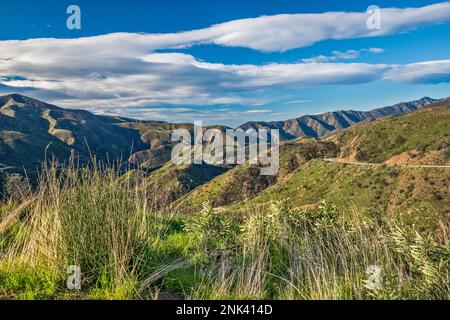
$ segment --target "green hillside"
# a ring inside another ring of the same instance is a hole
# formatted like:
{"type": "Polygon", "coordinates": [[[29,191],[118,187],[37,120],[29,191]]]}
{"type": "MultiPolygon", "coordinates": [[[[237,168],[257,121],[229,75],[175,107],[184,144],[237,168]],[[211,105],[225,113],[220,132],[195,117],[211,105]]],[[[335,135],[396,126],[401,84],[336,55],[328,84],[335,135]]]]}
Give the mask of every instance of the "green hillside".
{"type": "MultiPolygon", "coordinates": [[[[145,170],[134,169],[124,173],[116,168],[55,164],[45,169],[36,187],[32,189],[17,176],[10,175],[0,191],[12,188],[28,194],[21,198],[10,198],[0,206],[0,281],[0,298],[13,299],[433,299],[449,300],[449,265],[448,215],[450,210],[450,167],[411,166],[416,160],[427,165],[444,163],[448,148],[445,142],[448,136],[448,107],[441,104],[405,116],[362,124],[322,139],[296,139],[280,145],[280,169],[277,176],[261,176],[257,166],[241,165],[231,169],[203,164],[178,166],[170,162],[157,169],[170,149],[165,147],[163,132],[142,134],[153,126],[167,126],[158,123],[132,124],[126,119],[102,119],[109,125],[148,127],[137,130],[142,143],[154,143],[154,153],[136,155],[137,164],[145,164],[145,170]],[[79,264],[82,271],[82,285],[79,291],[66,290],[67,264],[79,264]],[[368,268],[376,265],[383,271],[382,287],[374,289],[368,285],[368,268]],[[420,155],[406,159],[407,164],[397,165],[380,163],[398,155],[396,162],[405,160],[402,155],[409,150],[423,150],[420,155]],[[350,157],[359,147],[368,158],[350,157]],[[405,139],[392,139],[397,135],[404,135],[405,139]],[[422,142],[430,143],[427,147],[419,148],[422,142]]],[[[62,146],[70,144],[50,134],[62,146]]],[[[7,118],[8,125],[15,124],[14,119],[7,118]]]]}
{"type": "Polygon", "coordinates": [[[151,203],[157,209],[168,209],[172,207],[173,202],[197,187],[208,182],[215,177],[222,174],[228,170],[227,168],[223,167],[204,164],[176,165],[170,162],[155,171],[145,178],[147,182],[146,186],[146,190],[151,203]]]}
{"type": "Polygon", "coordinates": [[[198,211],[204,201],[209,200],[222,211],[233,214],[246,211],[249,206],[268,207],[273,200],[287,200],[291,206],[297,210],[316,208],[324,198],[343,207],[353,206],[357,210],[380,214],[398,214],[406,216],[412,221],[416,220],[425,225],[436,216],[450,213],[450,168],[421,167],[421,165],[448,165],[449,157],[450,108],[448,100],[402,116],[387,118],[358,125],[322,139],[297,139],[282,144],[280,148],[280,170],[277,176],[273,177],[260,176],[258,167],[247,165],[238,166],[202,185],[186,195],[176,202],[177,212],[192,213],[198,211]],[[412,154],[405,160],[402,154],[408,152],[412,154]],[[345,161],[350,163],[339,163],[345,161]]]}
{"type": "Polygon", "coordinates": [[[181,212],[191,212],[199,209],[204,201],[209,200],[216,206],[221,206],[242,201],[249,198],[253,197],[278,181],[281,181],[298,167],[306,163],[312,159],[336,157],[337,149],[335,143],[322,141],[315,139],[300,138],[280,144],[280,168],[277,176],[264,176],[260,174],[260,168],[248,164],[237,166],[224,174],[219,176],[194,190],[190,193],[175,203],[175,209],[181,212]]]}
{"type": "MultiPolygon", "coordinates": [[[[269,188],[254,198],[251,203],[261,205],[268,205],[274,200],[287,200],[293,208],[300,210],[306,208],[317,207],[323,199],[328,200],[333,203],[347,207],[350,205],[373,214],[393,214],[398,213],[407,215],[412,219],[423,222],[428,219],[433,220],[436,214],[442,215],[450,212],[450,168],[420,168],[377,166],[365,166],[327,162],[320,160],[313,160],[299,168],[288,178],[269,188]]],[[[228,210],[233,210],[236,206],[228,210]]]]}
{"type": "Polygon", "coordinates": [[[450,164],[450,100],[446,100],[402,116],[392,117],[357,125],[334,135],[330,138],[341,146],[340,157],[364,162],[384,162],[390,159],[394,162],[400,163],[443,164],[450,164]]]}

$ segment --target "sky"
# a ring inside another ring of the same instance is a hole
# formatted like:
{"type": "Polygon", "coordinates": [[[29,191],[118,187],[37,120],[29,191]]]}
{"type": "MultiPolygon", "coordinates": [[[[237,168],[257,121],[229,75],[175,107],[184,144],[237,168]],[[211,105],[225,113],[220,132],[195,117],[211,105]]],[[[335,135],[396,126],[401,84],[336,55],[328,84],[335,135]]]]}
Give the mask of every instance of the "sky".
{"type": "Polygon", "coordinates": [[[117,1],[46,0],[38,1],[0,0],[0,94],[19,93],[67,108],[85,109],[95,113],[174,122],[189,122],[200,120],[207,124],[221,124],[236,126],[250,120],[272,121],[342,109],[366,110],[429,96],[437,99],[450,96],[450,1],[409,1],[321,0],[313,1],[291,0],[243,0],[141,1],[137,0],[117,1]],[[69,29],[66,23],[71,14],[66,11],[71,4],[80,7],[80,29],[69,29]],[[371,5],[377,5],[381,11],[367,11],[371,5]]]}

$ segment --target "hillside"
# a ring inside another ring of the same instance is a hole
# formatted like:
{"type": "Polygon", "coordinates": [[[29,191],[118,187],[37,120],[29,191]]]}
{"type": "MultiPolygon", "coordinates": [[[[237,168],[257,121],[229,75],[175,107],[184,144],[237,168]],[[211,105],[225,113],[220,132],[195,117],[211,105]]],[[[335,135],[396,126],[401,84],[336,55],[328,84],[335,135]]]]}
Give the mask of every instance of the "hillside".
{"type": "MultiPolygon", "coordinates": [[[[444,101],[408,114],[359,124],[321,138],[299,138],[283,142],[280,147],[280,169],[277,176],[261,176],[258,166],[241,165],[231,168],[203,165],[175,165],[170,162],[160,166],[172,147],[165,140],[171,123],[141,122],[122,118],[100,117],[96,120],[107,130],[125,129],[137,134],[141,142],[151,145],[150,151],[141,150],[132,155],[133,164],[144,164],[144,170],[130,170],[125,173],[119,170],[90,166],[83,170],[73,166],[53,166],[45,169],[43,178],[32,191],[18,174],[8,174],[0,188],[1,193],[16,191],[29,194],[25,197],[1,203],[0,212],[0,261],[0,297],[7,299],[249,299],[418,299],[448,299],[448,215],[450,211],[450,168],[398,166],[382,163],[409,150],[424,150],[416,158],[428,166],[448,155],[448,146],[441,142],[448,138],[448,102],[444,101]],[[61,285],[67,281],[67,261],[79,261],[84,274],[81,290],[74,292],[61,285]],[[375,264],[389,275],[381,290],[366,287],[367,269],[375,264]],[[356,140],[365,151],[367,162],[345,158],[353,152],[356,140]],[[430,144],[424,148],[418,148],[423,141],[430,144]],[[397,140],[396,134],[406,137],[397,140]]],[[[73,134],[75,141],[64,141],[45,131],[49,127],[41,120],[43,129],[36,133],[44,141],[51,139],[62,152],[72,152],[78,135],[73,134]]],[[[20,133],[26,131],[30,149],[33,138],[15,117],[3,115],[6,129],[20,133]]],[[[9,169],[3,164],[0,173],[1,179],[9,169]]],[[[39,120],[40,110],[34,117],[39,120]]]]}
{"type": "Polygon", "coordinates": [[[417,223],[432,223],[435,217],[450,213],[450,168],[418,168],[379,166],[363,166],[325,162],[321,160],[313,160],[300,167],[288,178],[269,188],[254,198],[251,203],[261,205],[268,205],[274,200],[287,199],[292,207],[298,209],[317,207],[323,199],[344,207],[348,210],[352,210],[349,205],[353,206],[353,210],[364,210],[373,214],[400,214],[417,223]]]}
{"type": "Polygon", "coordinates": [[[373,120],[388,116],[399,115],[414,111],[420,108],[439,101],[428,97],[425,97],[418,100],[400,103],[390,106],[380,108],[369,111],[364,111],[344,110],[314,115],[307,115],[285,121],[263,122],[248,122],[238,127],[244,130],[261,128],[272,129],[279,129],[281,140],[287,140],[299,137],[322,137],[334,130],[347,128],[358,123],[369,120],[373,120]]]}
{"type": "Polygon", "coordinates": [[[36,183],[37,173],[45,162],[56,159],[60,162],[66,162],[73,155],[82,163],[89,163],[93,157],[102,161],[109,161],[126,160],[133,151],[146,148],[146,144],[142,142],[138,131],[119,126],[126,119],[98,116],[86,111],[65,109],[20,95],[14,94],[0,97],[0,193],[0,197],[21,196],[25,189],[19,186],[26,185],[25,181],[28,177],[32,183],[36,183]]]}
{"type": "Polygon", "coordinates": [[[235,167],[226,173],[199,187],[177,201],[177,209],[181,212],[196,212],[204,201],[211,200],[214,205],[226,211],[235,213],[244,210],[248,205],[267,206],[274,200],[287,200],[296,209],[316,207],[322,199],[327,199],[335,203],[351,203],[361,209],[380,212],[401,212],[411,214],[419,212],[425,216],[432,216],[437,212],[450,212],[450,168],[408,167],[393,166],[397,164],[449,165],[450,154],[448,142],[450,125],[449,100],[445,100],[413,112],[399,116],[394,116],[359,124],[320,139],[298,139],[283,143],[280,148],[280,171],[277,177],[259,177],[257,168],[247,165],[235,167]],[[410,161],[394,162],[408,152],[417,156],[409,156],[410,161]],[[336,158],[336,163],[323,161],[330,158],[336,158]],[[381,165],[370,165],[377,162],[381,165]]]}
{"type": "MultiPolygon", "coordinates": [[[[50,158],[54,156],[63,161],[73,152],[83,160],[89,160],[93,155],[99,160],[106,160],[113,161],[117,160],[128,161],[152,169],[160,167],[169,160],[172,144],[170,140],[172,132],[176,129],[183,128],[193,132],[193,125],[189,123],[171,123],[160,121],[143,121],[120,117],[98,115],[82,110],[65,109],[31,98],[16,94],[12,94],[0,97],[0,163],[20,169],[24,167],[30,170],[40,166],[46,155],[50,158]]],[[[204,129],[213,128],[223,129],[224,126],[209,126],[204,129]]]]}
{"type": "Polygon", "coordinates": [[[280,147],[280,168],[277,176],[264,176],[260,175],[260,170],[257,166],[247,165],[236,166],[224,174],[197,188],[174,204],[177,211],[184,212],[194,211],[200,208],[203,202],[210,199],[215,206],[222,206],[242,201],[246,199],[251,198],[277,182],[282,180],[300,166],[313,159],[335,157],[338,151],[337,146],[331,142],[320,141],[315,139],[300,138],[282,143],[280,147]]]}
{"type": "Polygon", "coordinates": [[[193,128],[191,124],[173,124],[156,121],[139,121],[126,118],[95,115],[87,111],[64,109],[35,99],[15,94],[0,97],[0,191],[2,195],[9,195],[13,185],[19,180],[23,180],[26,174],[34,182],[38,170],[46,160],[56,159],[60,162],[65,162],[74,154],[81,163],[89,163],[94,156],[99,161],[112,162],[119,161],[133,165],[138,165],[151,170],[163,166],[170,158],[170,135],[173,129],[181,127],[193,128]]]}
{"type": "Polygon", "coordinates": [[[92,154],[100,160],[125,158],[135,150],[143,149],[147,146],[142,142],[138,131],[123,127],[119,125],[124,120],[105,117],[99,117],[87,111],[63,109],[34,99],[18,95],[0,96],[0,158],[2,163],[19,168],[35,169],[40,166],[46,155],[50,158],[55,155],[62,161],[67,159],[71,152],[75,152],[82,160],[88,160],[92,154]]]}
{"type": "Polygon", "coordinates": [[[217,176],[225,173],[229,168],[204,164],[176,165],[170,162],[169,162],[162,167],[154,171],[146,178],[146,191],[151,202],[155,209],[170,209],[173,203],[181,197],[197,187],[208,182],[217,176]]]}
{"type": "MultiPolygon", "coordinates": [[[[0,192],[8,196],[24,179],[24,168],[31,179],[44,160],[55,157],[60,161],[66,160],[75,153],[81,161],[88,162],[94,155],[98,160],[111,161],[121,160],[127,164],[149,171],[158,170],[148,177],[151,189],[162,191],[155,201],[157,207],[170,207],[175,200],[175,207],[184,212],[199,208],[204,200],[211,199],[215,205],[221,206],[242,201],[256,196],[268,188],[288,178],[290,174],[312,159],[334,158],[344,161],[430,164],[449,164],[449,100],[435,103],[428,107],[423,107],[436,100],[428,98],[365,112],[345,111],[297,118],[296,123],[306,123],[313,118],[325,126],[311,128],[320,136],[338,128],[353,127],[329,133],[322,140],[301,138],[285,141],[280,148],[280,171],[276,177],[259,176],[259,169],[248,165],[238,166],[233,169],[202,165],[177,167],[169,163],[172,147],[170,137],[173,130],[181,127],[193,131],[193,125],[186,123],[176,124],[158,121],[139,121],[127,118],[100,116],[81,110],[68,110],[20,95],[0,96],[0,192]]],[[[303,134],[307,131],[292,131],[295,126],[286,125],[289,130],[281,131],[284,139],[303,134]]],[[[223,130],[224,126],[213,126],[223,130]]],[[[241,128],[249,128],[248,123],[241,128]]]]}
{"type": "Polygon", "coordinates": [[[357,125],[348,130],[344,130],[327,138],[340,146],[339,158],[352,161],[371,162],[385,162],[391,164],[423,164],[450,165],[450,99],[448,99],[417,111],[401,116],[391,117],[357,125]]]}
{"type": "MultiPolygon", "coordinates": [[[[177,124],[158,121],[139,121],[127,118],[96,115],[86,111],[65,109],[17,94],[0,97],[0,164],[9,167],[13,167],[20,171],[24,168],[31,171],[39,167],[44,159],[55,157],[64,161],[74,152],[82,160],[88,160],[94,155],[97,159],[114,161],[118,159],[142,166],[152,170],[161,166],[168,161],[172,145],[169,138],[174,129],[185,128],[192,131],[192,124],[184,123],[177,124]]],[[[281,129],[281,136],[284,140],[296,137],[309,136],[315,137],[324,135],[332,130],[348,127],[364,120],[409,112],[435,101],[430,98],[423,98],[416,101],[398,104],[394,106],[377,109],[368,112],[352,111],[341,111],[312,116],[306,116],[284,122],[262,123],[254,122],[245,124],[239,127],[244,129],[262,127],[267,127],[281,129]]],[[[223,125],[214,127],[224,129],[223,125]]]]}

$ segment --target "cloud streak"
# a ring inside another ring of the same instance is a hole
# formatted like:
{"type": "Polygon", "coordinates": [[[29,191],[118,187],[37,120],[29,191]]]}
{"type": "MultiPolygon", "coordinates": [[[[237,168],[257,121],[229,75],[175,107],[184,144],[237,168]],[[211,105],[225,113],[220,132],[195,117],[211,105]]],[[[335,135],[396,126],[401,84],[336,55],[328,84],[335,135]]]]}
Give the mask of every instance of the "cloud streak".
{"type": "Polygon", "coordinates": [[[264,65],[230,65],[200,61],[191,55],[180,53],[152,53],[142,56],[127,57],[125,64],[123,55],[110,56],[108,61],[88,56],[78,56],[73,60],[75,67],[68,60],[69,53],[64,50],[48,60],[48,55],[42,54],[43,59],[27,57],[26,63],[20,57],[0,62],[0,83],[15,88],[33,88],[50,92],[58,92],[61,97],[68,97],[66,104],[71,104],[69,97],[73,97],[74,102],[89,99],[89,103],[94,106],[105,104],[135,106],[163,104],[191,104],[195,105],[214,104],[261,104],[259,100],[245,97],[243,93],[259,89],[267,89],[280,87],[358,84],[387,79],[407,83],[429,83],[448,82],[450,60],[442,60],[400,65],[337,62],[325,63],[316,62],[283,64],[275,63],[264,65]]]}
{"type": "Polygon", "coordinates": [[[227,46],[239,46],[264,51],[283,51],[312,45],[320,41],[332,39],[337,40],[388,35],[406,31],[426,25],[448,21],[450,17],[450,2],[444,2],[419,8],[407,8],[403,9],[393,8],[386,8],[381,10],[381,29],[368,30],[367,25],[367,20],[369,16],[366,12],[328,12],[317,14],[286,14],[248,19],[238,20],[214,26],[206,30],[205,34],[209,35],[207,42],[227,46]]]}
{"type": "Polygon", "coordinates": [[[343,60],[350,60],[360,58],[361,54],[368,53],[374,53],[376,54],[384,52],[384,49],[380,48],[366,48],[364,49],[355,50],[337,51],[338,50],[332,51],[332,55],[324,56],[326,55],[319,55],[311,58],[303,59],[302,58],[302,62],[308,63],[321,62],[333,62],[343,60]]]}

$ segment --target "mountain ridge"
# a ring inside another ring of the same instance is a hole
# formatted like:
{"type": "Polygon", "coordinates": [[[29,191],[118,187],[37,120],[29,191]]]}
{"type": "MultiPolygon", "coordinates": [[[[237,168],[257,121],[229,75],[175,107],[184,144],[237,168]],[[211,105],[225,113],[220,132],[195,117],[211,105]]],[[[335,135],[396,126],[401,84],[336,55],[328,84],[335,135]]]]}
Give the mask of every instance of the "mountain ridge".
{"type": "MultiPolygon", "coordinates": [[[[61,160],[65,160],[74,152],[87,161],[93,156],[100,160],[115,160],[120,159],[135,164],[143,164],[153,171],[168,161],[173,145],[171,134],[174,129],[183,128],[193,131],[192,123],[173,123],[162,121],[144,121],[121,117],[98,115],[85,110],[67,109],[15,93],[0,97],[0,164],[31,170],[35,169],[50,155],[54,155],[61,160]]],[[[266,122],[248,122],[238,127],[243,129],[258,128],[280,129],[281,140],[289,140],[299,137],[321,137],[337,129],[342,129],[367,120],[406,113],[441,100],[425,97],[420,99],[368,111],[344,110],[324,113],[319,115],[308,115],[284,121],[266,122]]]]}
{"type": "Polygon", "coordinates": [[[428,97],[424,97],[419,99],[406,102],[401,102],[391,106],[387,106],[366,111],[346,110],[331,111],[316,115],[306,115],[283,121],[272,121],[268,122],[262,121],[249,121],[237,127],[244,130],[253,129],[276,129],[280,130],[280,138],[283,140],[288,140],[300,137],[309,137],[320,138],[332,131],[347,128],[362,121],[375,120],[383,117],[399,115],[413,111],[425,106],[444,100],[445,99],[435,99],[428,97]]]}
{"type": "MultiPolygon", "coordinates": [[[[187,123],[172,123],[160,121],[142,121],[121,117],[99,116],[84,110],[65,109],[34,99],[19,95],[0,96],[0,194],[9,194],[25,171],[30,178],[30,171],[37,172],[45,161],[54,158],[63,163],[74,153],[87,163],[94,155],[98,160],[127,162],[132,168],[139,167],[152,175],[147,177],[154,182],[149,184],[153,190],[164,190],[159,203],[171,202],[200,186],[219,175],[211,191],[205,193],[215,197],[218,204],[242,200],[246,197],[252,197],[290,174],[300,166],[313,159],[336,157],[346,159],[386,161],[399,161],[396,156],[415,161],[447,161],[448,143],[442,132],[447,130],[445,125],[426,139],[422,137],[427,126],[416,130],[415,125],[414,110],[421,108],[419,118],[435,123],[434,128],[439,126],[439,119],[447,123],[437,112],[430,112],[428,119],[423,111],[436,109],[424,107],[438,100],[426,97],[421,99],[369,111],[350,111],[330,112],[319,115],[302,116],[302,121],[295,119],[275,123],[285,126],[301,137],[290,139],[286,131],[281,132],[287,141],[280,144],[280,171],[278,176],[268,179],[260,177],[258,168],[242,166],[225,173],[230,168],[199,166],[174,167],[169,164],[172,147],[171,134],[174,129],[184,128],[192,132],[194,125],[187,123]],[[337,134],[328,136],[324,139],[317,139],[314,135],[324,135],[347,124],[352,128],[348,130],[337,130],[337,134]],[[312,137],[302,137],[301,133],[309,133],[312,137]],[[432,142],[434,136],[441,140],[432,142]],[[388,116],[409,114],[401,117],[388,116]],[[381,119],[372,122],[367,119],[381,119]],[[295,127],[300,121],[301,127],[295,127]],[[365,128],[370,124],[372,129],[365,128]]],[[[446,115],[447,111],[439,114],[446,115]]]]}
{"type": "Polygon", "coordinates": [[[259,175],[258,167],[247,165],[237,166],[181,197],[174,203],[175,211],[188,214],[200,211],[204,202],[209,201],[222,212],[232,213],[239,212],[249,207],[260,206],[270,207],[272,200],[287,200],[296,208],[305,208],[318,207],[322,198],[334,202],[338,199],[349,199],[360,208],[380,210],[379,205],[385,210],[410,210],[420,203],[424,204],[422,209],[432,216],[434,211],[428,208],[438,208],[444,212],[450,212],[449,193],[450,172],[448,168],[450,164],[450,98],[398,117],[385,117],[376,121],[362,122],[347,129],[334,133],[323,138],[298,138],[282,142],[279,149],[280,159],[280,170],[276,176],[266,177],[259,175]]]}

